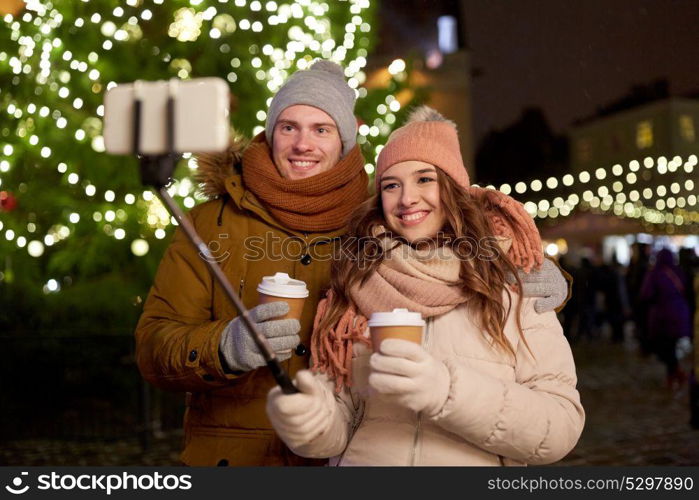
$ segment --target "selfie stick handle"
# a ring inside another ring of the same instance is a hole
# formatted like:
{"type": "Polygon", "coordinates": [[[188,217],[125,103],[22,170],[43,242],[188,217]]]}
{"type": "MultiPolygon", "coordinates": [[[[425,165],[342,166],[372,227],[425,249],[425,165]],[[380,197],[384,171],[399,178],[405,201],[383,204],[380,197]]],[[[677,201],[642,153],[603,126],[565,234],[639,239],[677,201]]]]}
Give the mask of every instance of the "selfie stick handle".
{"type": "MultiPolygon", "coordinates": [[[[172,215],[177,219],[178,223],[197,250],[211,271],[214,277],[234,305],[256,344],[283,393],[288,394],[299,393],[298,389],[294,386],[265,337],[261,334],[256,325],[250,318],[250,312],[244,305],[233,289],[209,248],[198,235],[193,225],[169,194],[166,187],[169,182],[179,157],[174,151],[174,98],[170,94],[167,104],[167,117],[166,122],[168,153],[159,155],[139,155],[141,166],[141,173],[143,184],[151,186],[156,189],[161,199],[172,215]]],[[[140,148],[141,101],[136,91],[136,96],[134,112],[134,137],[133,150],[138,155],[140,148]]]]}

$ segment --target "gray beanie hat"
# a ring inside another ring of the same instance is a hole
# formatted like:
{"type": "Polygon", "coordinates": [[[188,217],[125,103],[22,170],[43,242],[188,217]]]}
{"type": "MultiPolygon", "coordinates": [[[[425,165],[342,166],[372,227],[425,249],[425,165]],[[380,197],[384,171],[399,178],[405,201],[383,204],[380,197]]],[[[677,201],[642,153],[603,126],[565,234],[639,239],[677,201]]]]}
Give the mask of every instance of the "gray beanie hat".
{"type": "Polygon", "coordinates": [[[343,147],[342,156],[346,155],[356,144],[357,124],[354,114],[354,106],[356,98],[355,91],[346,84],[343,70],[338,64],[325,60],[318,60],[307,70],[298,71],[289,77],[273,98],[267,114],[265,133],[267,142],[271,147],[274,127],[279,116],[285,108],[295,105],[307,105],[315,107],[327,113],[334,121],[338,128],[343,147]]]}

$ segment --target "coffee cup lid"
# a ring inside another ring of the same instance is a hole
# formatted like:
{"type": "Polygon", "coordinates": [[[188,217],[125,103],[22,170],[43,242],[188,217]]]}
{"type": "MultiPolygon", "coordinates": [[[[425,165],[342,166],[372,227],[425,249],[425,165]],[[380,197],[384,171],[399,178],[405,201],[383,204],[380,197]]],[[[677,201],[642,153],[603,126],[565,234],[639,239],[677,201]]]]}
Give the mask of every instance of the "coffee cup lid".
{"type": "Polygon", "coordinates": [[[257,286],[257,291],[266,295],[287,298],[306,298],[309,294],[306,283],[300,280],[293,279],[286,273],[277,272],[274,276],[267,276],[263,277],[261,283],[257,286]]]}
{"type": "Polygon", "coordinates": [[[372,314],[368,324],[369,327],[389,326],[419,326],[423,327],[425,323],[419,312],[412,312],[404,308],[397,308],[390,312],[376,312],[372,314]]]}

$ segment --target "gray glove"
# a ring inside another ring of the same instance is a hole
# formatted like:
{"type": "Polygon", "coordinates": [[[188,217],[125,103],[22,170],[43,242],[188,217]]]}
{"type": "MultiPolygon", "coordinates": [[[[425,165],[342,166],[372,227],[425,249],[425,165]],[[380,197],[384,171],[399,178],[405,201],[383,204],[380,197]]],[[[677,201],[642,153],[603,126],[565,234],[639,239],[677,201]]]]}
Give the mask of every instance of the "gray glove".
{"type": "MultiPolygon", "coordinates": [[[[541,313],[554,310],[564,302],[568,294],[568,284],[566,279],[556,265],[546,257],[540,270],[533,270],[528,274],[518,269],[518,275],[522,283],[523,288],[522,293],[524,297],[543,297],[535,302],[534,306],[536,313],[541,313]]],[[[513,284],[514,280],[511,275],[507,281],[513,284]]]]}
{"type": "MultiPolygon", "coordinates": [[[[287,319],[269,320],[273,318],[282,316],[289,312],[289,303],[282,301],[276,301],[256,306],[250,310],[250,319],[255,323],[261,334],[267,338],[272,349],[277,354],[277,358],[281,361],[291,358],[291,350],[299,344],[300,340],[298,333],[300,329],[300,322],[295,319],[287,319]]],[[[267,365],[265,361],[243,320],[239,317],[234,319],[227,325],[222,333],[219,345],[219,351],[231,371],[249,371],[267,365]]]]}

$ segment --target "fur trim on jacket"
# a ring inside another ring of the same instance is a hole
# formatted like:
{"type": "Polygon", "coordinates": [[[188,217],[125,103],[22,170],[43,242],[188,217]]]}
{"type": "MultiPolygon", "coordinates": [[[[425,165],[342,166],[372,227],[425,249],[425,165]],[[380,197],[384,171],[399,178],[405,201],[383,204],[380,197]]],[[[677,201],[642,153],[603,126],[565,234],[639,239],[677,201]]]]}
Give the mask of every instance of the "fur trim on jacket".
{"type": "Polygon", "coordinates": [[[231,134],[231,140],[230,145],[227,151],[219,153],[203,153],[196,155],[197,165],[197,170],[193,173],[193,178],[198,185],[198,192],[210,199],[214,199],[227,193],[225,182],[226,179],[235,173],[237,168],[241,163],[243,154],[250,142],[250,140],[233,130],[231,134]]]}

